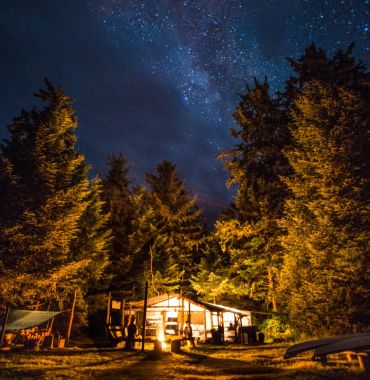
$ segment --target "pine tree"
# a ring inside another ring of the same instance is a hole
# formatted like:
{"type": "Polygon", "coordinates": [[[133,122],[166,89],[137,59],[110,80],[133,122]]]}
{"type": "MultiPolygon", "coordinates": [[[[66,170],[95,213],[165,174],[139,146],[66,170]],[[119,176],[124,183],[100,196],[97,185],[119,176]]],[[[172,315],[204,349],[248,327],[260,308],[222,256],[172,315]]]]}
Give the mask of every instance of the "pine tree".
{"type": "Polygon", "coordinates": [[[227,252],[223,252],[217,241],[216,237],[211,234],[207,239],[203,249],[201,261],[197,267],[197,271],[191,278],[191,285],[199,298],[207,302],[220,303],[231,301],[231,297],[235,305],[235,297],[238,297],[238,289],[235,288],[229,276],[230,258],[227,252]]]}
{"type": "Polygon", "coordinates": [[[110,266],[107,270],[112,276],[111,285],[111,289],[117,289],[129,291],[132,286],[129,281],[129,274],[133,261],[129,237],[133,232],[133,220],[135,216],[137,208],[135,204],[135,189],[130,188],[132,182],[129,178],[130,165],[122,154],[114,155],[108,158],[108,172],[103,181],[104,188],[103,195],[106,204],[105,209],[106,213],[109,214],[109,221],[106,227],[112,230],[112,240],[110,246],[110,266]]]}
{"type": "Polygon", "coordinates": [[[185,292],[190,292],[189,281],[195,270],[194,266],[200,259],[199,254],[201,246],[204,240],[204,226],[201,219],[202,211],[195,206],[196,198],[189,192],[185,191],[185,183],[181,180],[174,164],[165,161],[157,166],[157,175],[147,173],[147,181],[150,186],[150,191],[146,193],[146,209],[142,215],[137,221],[137,228],[132,237],[132,242],[138,251],[146,250],[147,256],[146,269],[150,277],[151,291],[158,293],[180,289],[185,292]]]}
{"type": "Polygon", "coordinates": [[[282,151],[289,141],[285,115],[278,98],[271,98],[267,81],[263,83],[255,82],[255,89],[247,88],[247,95],[242,95],[240,104],[233,115],[240,129],[232,129],[232,135],[240,141],[235,148],[220,155],[230,175],[228,185],[237,184],[238,188],[236,196],[228,217],[221,218],[216,225],[216,234],[221,245],[229,253],[231,262],[230,275],[242,294],[271,305],[276,311],[276,282],[282,256],[281,249],[278,242],[281,230],[277,223],[282,214],[283,202],[286,196],[285,187],[281,181],[280,176],[287,173],[289,168],[282,151]]]}
{"type": "Polygon", "coordinates": [[[84,294],[99,292],[108,288],[109,284],[109,273],[107,269],[109,262],[108,246],[111,239],[112,232],[108,224],[109,213],[104,212],[103,187],[102,181],[99,177],[90,181],[89,190],[89,194],[85,199],[88,203],[86,210],[79,220],[76,237],[71,241],[71,257],[78,260],[85,258],[89,258],[90,264],[86,271],[80,275],[77,281],[81,289],[84,290],[84,294]]]}
{"type": "Polygon", "coordinates": [[[53,308],[57,303],[63,309],[63,302],[76,287],[80,290],[80,296],[86,292],[86,281],[91,281],[91,277],[99,278],[106,261],[104,253],[105,237],[97,238],[102,208],[95,189],[90,187],[87,175],[88,169],[83,156],[77,153],[75,148],[77,121],[72,106],[72,100],[59,88],[55,88],[46,80],[47,89],[39,91],[36,95],[45,103],[45,107],[39,110],[25,111],[9,126],[10,138],[1,145],[2,173],[0,181],[0,190],[7,203],[5,207],[1,207],[0,224],[3,232],[0,238],[0,260],[2,268],[0,298],[20,305],[40,303],[53,308]]]}
{"type": "Polygon", "coordinates": [[[285,215],[282,224],[288,234],[281,239],[286,252],[283,272],[281,278],[281,294],[286,296],[285,300],[292,325],[309,334],[331,333],[340,333],[354,331],[368,325],[370,300],[369,239],[368,233],[369,217],[369,141],[370,105],[362,90],[355,90],[351,88],[314,81],[307,84],[295,101],[292,116],[291,130],[293,143],[286,153],[294,172],[292,176],[284,179],[293,196],[287,201],[285,215]]]}
{"type": "Polygon", "coordinates": [[[311,44],[305,50],[304,54],[297,59],[288,58],[295,75],[290,76],[286,83],[286,91],[282,94],[286,101],[288,108],[294,105],[295,100],[299,94],[306,86],[306,84],[314,80],[333,85],[360,90],[369,94],[369,77],[366,72],[365,67],[361,62],[357,62],[353,55],[354,44],[349,45],[345,51],[339,50],[334,54],[332,58],[329,58],[324,50],[316,47],[315,44],[311,44]]]}

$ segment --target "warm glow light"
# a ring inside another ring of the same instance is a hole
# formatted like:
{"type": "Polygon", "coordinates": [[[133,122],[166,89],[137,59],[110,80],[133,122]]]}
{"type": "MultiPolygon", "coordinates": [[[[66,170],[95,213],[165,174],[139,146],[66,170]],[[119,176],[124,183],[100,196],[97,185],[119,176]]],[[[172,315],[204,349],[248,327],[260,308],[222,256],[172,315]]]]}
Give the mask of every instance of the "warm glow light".
{"type": "Polygon", "coordinates": [[[161,342],[162,348],[163,349],[164,349],[168,346],[167,345],[165,341],[165,337],[163,332],[160,332],[157,337],[157,340],[161,342]]]}

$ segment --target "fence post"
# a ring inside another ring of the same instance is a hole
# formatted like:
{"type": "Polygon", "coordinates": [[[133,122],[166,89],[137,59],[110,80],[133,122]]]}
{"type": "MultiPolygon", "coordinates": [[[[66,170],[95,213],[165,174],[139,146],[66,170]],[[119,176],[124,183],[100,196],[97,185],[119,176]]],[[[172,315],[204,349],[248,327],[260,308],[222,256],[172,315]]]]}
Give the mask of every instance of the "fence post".
{"type": "Polygon", "coordinates": [[[77,293],[77,289],[74,290],[74,291],[72,307],[71,309],[69,321],[67,335],[66,340],[66,344],[68,347],[70,335],[71,332],[74,315],[76,300],[77,293]]]}
{"type": "Polygon", "coordinates": [[[10,308],[9,303],[7,303],[6,306],[3,316],[2,327],[1,332],[0,343],[0,347],[3,343],[3,342],[5,331],[5,327],[8,319],[10,308]]]}
{"type": "Polygon", "coordinates": [[[145,289],[144,308],[143,313],[142,332],[142,346],[141,351],[144,352],[144,348],[146,328],[146,320],[147,306],[148,288],[148,281],[146,281],[145,285],[145,289]]]}

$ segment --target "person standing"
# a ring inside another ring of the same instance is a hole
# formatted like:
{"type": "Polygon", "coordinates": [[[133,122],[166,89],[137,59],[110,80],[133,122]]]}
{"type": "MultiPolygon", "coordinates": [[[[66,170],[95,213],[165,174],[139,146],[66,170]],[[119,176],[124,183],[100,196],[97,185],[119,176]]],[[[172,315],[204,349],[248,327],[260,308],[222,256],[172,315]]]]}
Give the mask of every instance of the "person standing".
{"type": "Polygon", "coordinates": [[[128,324],[127,330],[127,334],[128,332],[125,348],[129,350],[133,350],[134,349],[135,337],[137,329],[135,324],[133,319],[129,325],[128,324]]]}
{"type": "Polygon", "coordinates": [[[191,325],[189,321],[187,321],[184,329],[184,337],[187,339],[191,339],[193,334],[192,333],[192,329],[191,325]]]}

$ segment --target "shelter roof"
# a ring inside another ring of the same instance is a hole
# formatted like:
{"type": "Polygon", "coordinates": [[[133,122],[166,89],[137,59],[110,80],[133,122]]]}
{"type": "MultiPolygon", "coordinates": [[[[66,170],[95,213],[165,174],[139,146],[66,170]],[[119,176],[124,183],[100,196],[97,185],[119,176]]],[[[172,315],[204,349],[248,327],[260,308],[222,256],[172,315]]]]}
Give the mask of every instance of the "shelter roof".
{"type": "MultiPolygon", "coordinates": [[[[175,298],[182,298],[187,301],[207,309],[213,312],[231,312],[235,314],[244,315],[250,315],[251,311],[237,309],[222,305],[201,301],[196,300],[179,294],[162,294],[154,297],[148,298],[147,302],[147,306],[150,307],[158,303],[175,298]]],[[[135,308],[142,309],[144,306],[144,300],[140,300],[142,301],[131,302],[131,305],[135,308]]]]}
{"type": "MultiPolygon", "coordinates": [[[[181,297],[180,295],[172,294],[165,294],[167,293],[148,298],[147,303],[148,307],[149,307],[158,303],[177,297],[181,297]]],[[[139,300],[141,301],[135,301],[129,303],[134,307],[141,308],[145,307],[144,306],[144,300],[139,300]]]]}
{"type": "Polygon", "coordinates": [[[245,315],[249,315],[253,312],[247,310],[243,310],[230,307],[223,305],[216,304],[202,301],[198,301],[198,303],[204,306],[210,310],[217,311],[227,312],[231,312],[236,314],[245,315]]]}
{"type": "MultiPolygon", "coordinates": [[[[11,309],[6,322],[4,331],[18,330],[25,329],[41,325],[57,315],[64,312],[56,311],[58,312],[48,311],[22,310],[17,310],[11,309]]],[[[2,318],[0,318],[0,322],[3,323],[2,318]]]]}

